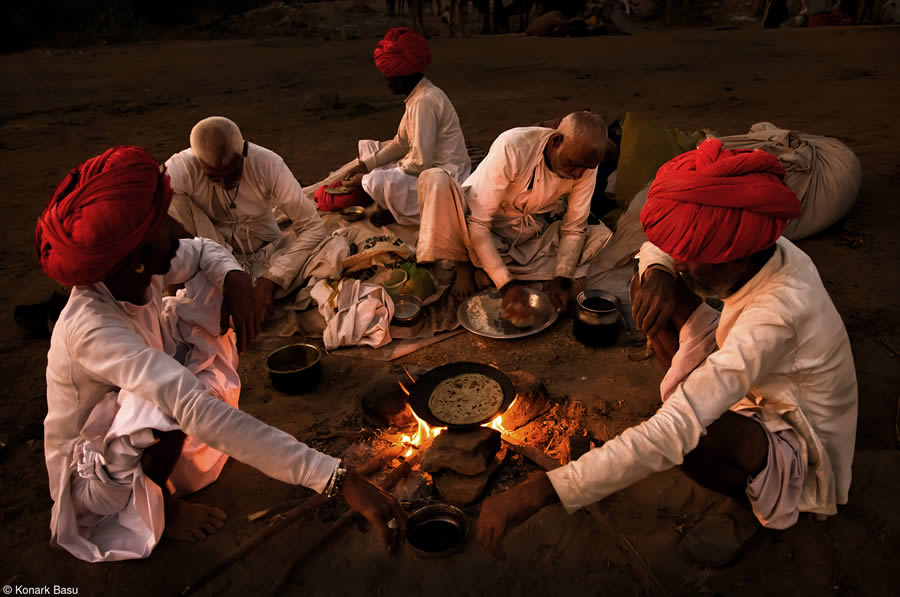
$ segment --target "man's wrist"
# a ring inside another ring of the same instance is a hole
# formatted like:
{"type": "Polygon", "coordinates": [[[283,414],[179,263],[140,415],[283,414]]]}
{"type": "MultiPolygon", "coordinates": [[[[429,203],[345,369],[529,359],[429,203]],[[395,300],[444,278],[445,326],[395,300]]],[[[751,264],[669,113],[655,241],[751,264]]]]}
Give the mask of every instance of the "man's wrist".
{"type": "Polygon", "coordinates": [[[344,465],[342,459],[338,459],[331,477],[328,482],[323,492],[325,496],[329,498],[342,493],[343,486],[348,472],[348,470],[344,465]]]}
{"type": "Polygon", "coordinates": [[[645,278],[653,272],[658,272],[663,273],[675,279],[676,274],[664,265],[660,264],[651,264],[644,270],[643,278],[645,278]]]}

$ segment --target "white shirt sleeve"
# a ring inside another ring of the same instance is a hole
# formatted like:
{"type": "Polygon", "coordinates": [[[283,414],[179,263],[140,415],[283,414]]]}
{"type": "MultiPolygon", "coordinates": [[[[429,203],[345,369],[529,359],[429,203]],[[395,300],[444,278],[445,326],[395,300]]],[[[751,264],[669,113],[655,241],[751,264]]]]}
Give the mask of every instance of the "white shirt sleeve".
{"type": "Polygon", "coordinates": [[[674,275],[674,263],[673,258],[647,240],[642,245],[638,253],[640,280],[648,269],[653,266],[659,266],[664,268],[674,275]]]}
{"type": "Polygon", "coordinates": [[[585,236],[585,232],[595,185],[597,170],[593,169],[584,175],[578,180],[569,196],[567,209],[563,217],[559,249],[555,273],[555,277],[574,278],[576,268],[580,260],[585,236]]]}
{"type": "Polygon", "coordinates": [[[166,173],[169,176],[170,184],[174,194],[184,194],[190,196],[194,195],[194,178],[190,172],[190,168],[184,155],[180,153],[176,153],[169,158],[165,163],[166,173]]]}
{"type": "Polygon", "coordinates": [[[406,111],[401,119],[397,133],[393,139],[383,144],[381,148],[367,159],[362,161],[369,172],[377,168],[398,160],[404,157],[410,150],[410,141],[407,129],[407,120],[409,112],[408,104],[406,111]]]}
{"type": "Polygon", "coordinates": [[[510,185],[517,177],[517,161],[511,147],[505,143],[498,145],[496,141],[478,168],[478,177],[469,189],[467,201],[470,212],[467,218],[468,228],[472,249],[477,256],[483,268],[497,288],[501,288],[513,278],[496,248],[491,230],[493,219],[498,212],[510,185]]]}
{"type": "Polygon", "coordinates": [[[287,250],[271,262],[264,276],[277,284],[283,289],[287,289],[301,272],[311,254],[327,235],[326,229],[312,201],[305,196],[299,183],[280,156],[271,166],[270,178],[273,182],[272,193],[276,205],[290,218],[292,229],[296,237],[291,243],[287,250]]]}
{"type": "Polygon", "coordinates": [[[752,307],[742,313],[729,333],[723,346],[690,374],[653,416],[639,425],[628,429],[602,446],[592,450],[579,459],[549,473],[550,480],[566,509],[570,512],[604,498],[656,472],[666,470],[683,462],[683,457],[697,446],[707,427],[747,394],[757,379],[766,374],[790,352],[794,335],[793,328],[780,314],[776,304],[770,308],[752,307]]]}
{"type": "Polygon", "coordinates": [[[99,324],[93,319],[90,325],[72,326],[67,342],[74,363],[94,378],[116,387],[130,391],[152,403],[177,421],[183,432],[257,469],[270,477],[287,483],[304,486],[319,492],[323,491],[336,465],[336,459],[318,452],[299,442],[292,436],[262,422],[248,414],[230,406],[207,392],[205,386],[186,368],[164,353],[148,346],[127,324],[111,317],[99,324]]]}
{"type": "Polygon", "coordinates": [[[212,240],[201,238],[179,240],[179,249],[171,263],[169,272],[162,277],[164,286],[184,283],[195,276],[198,272],[203,271],[212,284],[221,290],[228,272],[242,269],[240,265],[226,248],[212,240]]]}
{"type": "Polygon", "coordinates": [[[407,108],[406,114],[407,130],[412,133],[409,139],[410,150],[398,164],[400,169],[410,176],[416,176],[423,171],[432,167],[438,129],[438,120],[435,106],[427,104],[424,99],[407,108]]]}

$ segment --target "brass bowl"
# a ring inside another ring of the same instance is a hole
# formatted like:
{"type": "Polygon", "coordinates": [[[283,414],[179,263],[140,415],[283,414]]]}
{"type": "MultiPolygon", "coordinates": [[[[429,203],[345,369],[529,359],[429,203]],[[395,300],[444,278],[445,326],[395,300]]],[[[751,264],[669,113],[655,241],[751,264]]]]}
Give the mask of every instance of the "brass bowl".
{"type": "Polygon", "coordinates": [[[344,220],[352,222],[360,220],[365,217],[365,209],[361,206],[350,206],[341,210],[341,215],[344,220]]]}

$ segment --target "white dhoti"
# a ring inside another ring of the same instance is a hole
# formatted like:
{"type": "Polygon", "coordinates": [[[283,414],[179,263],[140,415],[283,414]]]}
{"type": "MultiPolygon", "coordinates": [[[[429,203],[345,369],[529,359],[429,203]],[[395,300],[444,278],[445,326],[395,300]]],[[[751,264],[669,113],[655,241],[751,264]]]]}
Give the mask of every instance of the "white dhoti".
{"type": "MultiPolygon", "coordinates": [[[[482,267],[468,232],[466,197],[461,185],[446,173],[438,169],[429,169],[419,175],[419,208],[422,215],[422,222],[417,243],[417,260],[424,263],[445,260],[461,262],[468,261],[477,267],[482,267]]],[[[555,276],[562,223],[558,220],[552,222],[546,214],[535,214],[516,218],[496,217],[492,227],[492,241],[513,278],[528,281],[550,280],[555,276]]],[[[604,225],[586,227],[585,240],[576,268],[575,277],[583,277],[587,272],[589,263],[596,257],[609,240],[611,233],[604,225]]]]}
{"type": "MultiPolygon", "coordinates": [[[[91,562],[146,558],[160,540],[164,527],[163,491],[173,491],[176,496],[195,492],[217,479],[229,456],[188,436],[169,480],[171,488],[161,488],[144,475],[140,462],[145,450],[156,443],[153,430],[164,432],[179,429],[177,422],[141,396],[123,390],[109,393],[96,405],[71,449],[71,470],[66,471],[59,497],[55,500],[52,532],[56,543],[80,559],[91,562]]],[[[238,356],[232,332],[218,336],[221,293],[201,274],[194,277],[176,297],[165,298],[161,321],[162,333],[171,337],[178,349],[174,357],[210,387],[210,392],[237,408],[241,382],[237,373],[238,356]]]]}
{"type": "MultiPolygon", "coordinates": [[[[377,168],[362,177],[362,187],[378,206],[391,212],[398,224],[414,226],[418,226],[420,220],[417,193],[417,177],[407,174],[393,162],[382,167],[377,168]]],[[[381,143],[373,140],[362,140],[358,141],[359,160],[364,160],[378,151],[381,143]]]]}
{"type": "MultiPolygon", "coordinates": [[[[818,438],[800,409],[785,409],[777,397],[764,397],[752,390],[748,396],[732,406],[731,411],[757,421],[765,431],[768,441],[768,458],[766,466],[756,477],[748,480],[746,492],[754,513],[764,527],[782,529],[794,525],[810,496],[833,487],[834,479],[830,462],[818,438]],[[810,469],[814,471],[813,475],[807,474],[810,469]]],[[[679,384],[717,348],[715,335],[719,320],[719,312],[702,303],[682,328],[679,339],[679,350],[673,358],[672,364],[661,384],[661,394],[664,401],[675,391],[679,384]]]]}
{"type": "MultiPolygon", "coordinates": [[[[280,237],[250,253],[237,252],[224,240],[207,214],[188,196],[181,194],[174,194],[170,205],[169,214],[179,222],[188,234],[198,237],[211,239],[229,249],[244,269],[255,281],[266,274],[272,263],[289,252],[296,237],[295,233],[290,229],[283,231],[280,237]]],[[[312,250],[297,275],[285,289],[278,288],[275,293],[275,298],[280,299],[300,288],[311,278],[319,279],[339,277],[341,256],[343,251],[349,251],[349,247],[341,238],[327,237],[312,250]]]]}

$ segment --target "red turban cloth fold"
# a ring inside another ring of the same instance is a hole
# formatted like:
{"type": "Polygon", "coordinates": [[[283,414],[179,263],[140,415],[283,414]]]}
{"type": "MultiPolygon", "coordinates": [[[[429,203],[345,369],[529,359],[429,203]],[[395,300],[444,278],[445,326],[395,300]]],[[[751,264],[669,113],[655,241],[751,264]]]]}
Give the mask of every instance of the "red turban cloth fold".
{"type": "Polygon", "coordinates": [[[425,69],[431,62],[431,50],[425,38],[406,27],[392,28],[387,32],[384,39],[377,44],[374,53],[374,60],[377,68],[387,77],[407,76],[417,73],[423,73],[425,69]]]}
{"type": "Polygon", "coordinates": [[[59,185],[38,221],[35,233],[35,249],[42,268],[50,277],[64,285],[89,285],[103,280],[113,273],[124,259],[154,234],[165,220],[172,195],[168,179],[154,158],[144,149],[131,146],[119,146],[91,159],[70,171],[59,185]]]}
{"type": "Polygon", "coordinates": [[[785,171],[776,157],[761,150],[725,150],[720,140],[708,138],[695,149],[675,157],[659,169],[641,213],[641,221],[648,240],[678,261],[709,264],[725,263],[747,257],[772,245],[781,234],[787,222],[801,215],[801,205],[795,193],[784,184],[785,171]]]}

